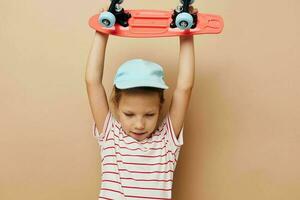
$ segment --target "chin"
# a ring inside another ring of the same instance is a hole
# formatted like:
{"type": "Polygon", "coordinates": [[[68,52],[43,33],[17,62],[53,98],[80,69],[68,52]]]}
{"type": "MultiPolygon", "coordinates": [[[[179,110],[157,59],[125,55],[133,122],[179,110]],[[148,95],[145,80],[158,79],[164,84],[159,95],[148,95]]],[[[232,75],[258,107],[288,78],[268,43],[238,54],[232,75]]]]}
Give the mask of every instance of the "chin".
{"type": "Polygon", "coordinates": [[[147,138],[151,137],[151,133],[150,135],[146,134],[148,135],[138,135],[130,134],[131,137],[138,141],[142,141],[146,139],[147,138]]]}

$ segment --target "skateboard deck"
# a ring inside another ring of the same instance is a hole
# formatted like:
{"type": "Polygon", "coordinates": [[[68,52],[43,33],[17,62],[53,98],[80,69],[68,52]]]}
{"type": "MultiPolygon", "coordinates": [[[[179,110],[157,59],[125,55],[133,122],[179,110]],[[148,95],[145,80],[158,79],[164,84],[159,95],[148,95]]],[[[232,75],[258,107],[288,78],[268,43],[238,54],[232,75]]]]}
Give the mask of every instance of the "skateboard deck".
{"type": "Polygon", "coordinates": [[[124,37],[144,38],[159,37],[167,37],[185,35],[210,34],[216,34],[221,33],[224,25],[222,17],[217,15],[209,14],[197,13],[197,23],[196,27],[192,29],[182,30],[178,28],[171,28],[170,24],[172,21],[172,11],[148,10],[125,10],[131,14],[131,17],[128,21],[129,25],[128,27],[124,27],[116,23],[112,28],[107,28],[100,25],[98,21],[99,14],[95,15],[90,18],[89,23],[90,27],[97,31],[105,34],[109,34],[124,37]]]}

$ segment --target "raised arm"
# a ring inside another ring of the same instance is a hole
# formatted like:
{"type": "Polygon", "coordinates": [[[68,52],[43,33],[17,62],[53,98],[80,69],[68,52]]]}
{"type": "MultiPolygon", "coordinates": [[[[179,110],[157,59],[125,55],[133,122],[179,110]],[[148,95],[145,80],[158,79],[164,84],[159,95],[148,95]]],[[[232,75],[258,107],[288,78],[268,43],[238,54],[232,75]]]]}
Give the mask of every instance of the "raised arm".
{"type": "Polygon", "coordinates": [[[176,87],[174,91],[170,107],[170,111],[169,111],[172,124],[175,135],[178,136],[183,125],[185,116],[189,103],[194,82],[195,63],[194,46],[193,36],[180,36],[180,43],[179,64],[179,68],[177,82],[176,87]]]}
{"type": "Polygon", "coordinates": [[[105,118],[109,110],[106,93],[104,88],[102,84],[102,81],[104,65],[105,53],[108,36],[100,33],[96,31],[93,42],[89,55],[86,70],[85,78],[89,102],[94,120],[96,124],[97,130],[101,131],[105,121],[105,118]]]}

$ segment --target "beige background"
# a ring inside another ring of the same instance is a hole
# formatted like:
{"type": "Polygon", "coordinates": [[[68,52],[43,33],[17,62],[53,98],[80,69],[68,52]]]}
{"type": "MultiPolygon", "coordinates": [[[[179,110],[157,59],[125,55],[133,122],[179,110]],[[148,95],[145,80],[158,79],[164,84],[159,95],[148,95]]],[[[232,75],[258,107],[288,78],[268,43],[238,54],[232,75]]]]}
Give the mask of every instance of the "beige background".
{"type": "MultiPolygon", "coordinates": [[[[196,81],[186,121],[183,147],[175,177],[174,192],[174,199],[179,200],[300,200],[300,127],[300,63],[297,57],[300,50],[299,34],[300,4],[298,0],[280,1],[269,0],[261,1],[257,0],[237,1],[197,0],[195,5],[201,12],[218,14],[224,17],[225,27],[222,35],[204,35],[195,37],[196,65],[196,81]]],[[[0,200],[90,200],[97,199],[100,184],[99,149],[95,140],[91,136],[92,118],[89,108],[84,81],[85,66],[89,49],[93,38],[93,31],[87,25],[87,19],[108,2],[98,0],[86,1],[32,0],[23,1],[11,0],[0,0],[0,122],[0,200]]],[[[165,66],[167,82],[172,88],[166,93],[169,98],[176,80],[178,52],[178,38],[144,39],[134,39],[111,37],[108,43],[104,84],[107,91],[111,91],[113,77],[118,65],[127,59],[139,57],[156,61],[165,66]]],[[[128,0],[122,5],[126,8],[172,9],[176,7],[178,1],[172,0],[155,1],[143,0],[128,0]]]]}

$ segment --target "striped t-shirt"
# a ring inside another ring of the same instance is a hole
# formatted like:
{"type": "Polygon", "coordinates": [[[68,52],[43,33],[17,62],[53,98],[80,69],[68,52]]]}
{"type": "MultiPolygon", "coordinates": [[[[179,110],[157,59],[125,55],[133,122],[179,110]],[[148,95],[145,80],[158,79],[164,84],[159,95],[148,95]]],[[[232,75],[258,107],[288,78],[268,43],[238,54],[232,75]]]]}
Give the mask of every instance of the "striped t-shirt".
{"type": "Polygon", "coordinates": [[[93,129],[93,136],[95,136],[100,147],[102,164],[102,182],[98,200],[134,200],[149,199],[154,200],[171,199],[172,193],[173,176],[178,158],[181,145],[183,144],[183,127],[177,140],[173,130],[169,115],[167,114],[160,125],[152,135],[153,136],[142,141],[138,141],[127,135],[122,128],[120,123],[113,116],[110,111],[106,117],[103,129],[101,133],[97,130],[95,123],[93,129]]]}

